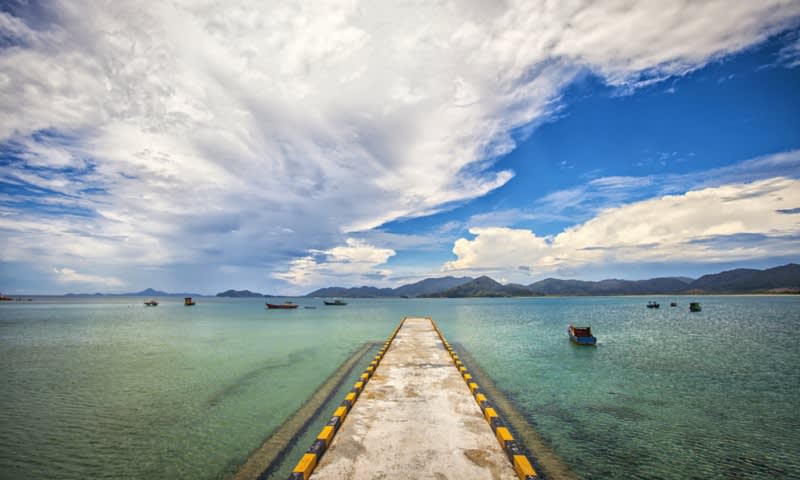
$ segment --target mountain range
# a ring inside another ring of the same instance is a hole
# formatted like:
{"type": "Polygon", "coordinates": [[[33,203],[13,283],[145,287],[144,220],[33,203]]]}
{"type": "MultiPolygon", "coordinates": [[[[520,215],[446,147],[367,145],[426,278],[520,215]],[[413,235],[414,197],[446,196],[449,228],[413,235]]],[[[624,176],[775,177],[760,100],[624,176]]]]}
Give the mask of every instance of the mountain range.
{"type": "Polygon", "coordinates": [[[104,296],[119,296],[134,297],[138,296],[143,297],[168,297],[172,296],[177,297],[199,297],[203,294],[193,293],[171,293],[150,288],[138,292],[118,293],[97,293],[91,294],[77,293],[68,293],[64,296],[73,297],[104,296]]]}
{"type": "MultiPolygon", "coordinates": [[[[477,278],[448,276],[437,278],[430,278],[395,288],[379,288],[371,286],[322,288],[309,293],[305,297],[380,298],[423,297],[438,298],[533,296],[558,295],[569,296],[659,294],[770,293],[800,293],[800,264],[789,264],[763,270],[742,268],[705,275],[697,279],[685,277],[664,277],[640,280],[607,279],[599,281],[589,281],[549,278],[526,285],[516,284],[503,284],[485,275],[477,278]]],[[[193,293],[172,293],[148,288],[138,292],[123,293],[65,294],[71,297],[107,296],[160,297],[200,297],[204,295],[193,293]]],[[[219,297],[247,298],[252,297],[272,297],[276,296],[247,290],[228,290],[215,295],[219,297]]]]}
{"type": "Polygon", "coordinates": [[[405,285],[395,288],[380,288],[365,286],[349,288],[341,287],[329,287],[316,290],[306,295],[306,297],[329,297],[356,298],[401,297],[413,297],[426,295],[444,291],[474,280],[472,277],[456,277],[448,276],[446,277],[425,279],[415,283],[405,285]]]}
{"type": "Polygon", "coordinates": [[[550,278],[536,282],[526,286],[515,284],[503,285],[486,276],[480,277],[453,288],[424,296],[453,298],[478,297],[564,295],[622,295],[645,294],[692,294],[715,293],[800,293],[800,265],[789,264],[764,270],[748,269],[737,269],[703,276],[695,280],[682,277],[666,277],[635,281],[615,279],[595,281],[565,280],[550,278]]]}
{"type": "Polygon", "coordinates": [[[475,277],[453,277],[431,278],[395,288],[380,288],[365,286],[349,288],[341,287],[322,288],[309,293],[307,297],[375,298],[396,297],[418,297],[441,298],[531,296],[558,295],[576,296],[605,295],[733,293],[800,293],[800,265],[794,263],[763,270],[751,269],[737,269],[703,276],[697,279],[686,277],[663,277],[641,280],[608,279],[597,281],[568,280],[549,278],[528,285],[514,284],[502,284],[487,276],[475,277]]]}

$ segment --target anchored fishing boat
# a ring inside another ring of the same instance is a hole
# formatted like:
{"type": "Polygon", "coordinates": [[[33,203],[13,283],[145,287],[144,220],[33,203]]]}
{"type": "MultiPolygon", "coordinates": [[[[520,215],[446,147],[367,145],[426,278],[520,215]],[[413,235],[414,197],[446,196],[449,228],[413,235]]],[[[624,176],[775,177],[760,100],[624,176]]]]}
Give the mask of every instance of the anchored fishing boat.
{"type": "Polygon", "coordinates": [[[652,301],[647,303],[647,308],[656,309],[660,308],[660,304],[656,302],[652,301]]]}
{"type": "Polygon", "coordinates": [[[339,299],[334,299],[336,300],[330,301],[323,300],[324,304],[330,306],[343,306],[348,304],[339,299]]]}
{"type": "Polygon", "coordinates": [[[567,331],[571,341],[576,344],[581,345],[591,346],[595,345],[597,340],[595,336],[593,336],[591,331],[591,327],[576,327],[570,324],[569,323],[567,331]]]}
{"type": "Polygon", "coordinates": [[[699,302],[691,302],[689,306],[690,313],[691,312],[699,312],[702,310],[701,306],[699,302]]]}
{"type": "Polygon", "coordinates": [[[193,306],[197,303],[193,301],[192,297],[185,297],[184,300],[184,305],[187,306],[193,306]]]}
{"type": "Polygon", "coordinates": [[[144,301],[144,305],[149,307],[153,306],[158,306],[158,301],[154,300],[144,301]]]}
{"type": "Polygon", "coordinates": [[[298,308],[298,305],[293,303],[289,301],[287,301],[282,304],[276,304],[266,303],[266,305],[268,309],[294,309],[298,308]]]}

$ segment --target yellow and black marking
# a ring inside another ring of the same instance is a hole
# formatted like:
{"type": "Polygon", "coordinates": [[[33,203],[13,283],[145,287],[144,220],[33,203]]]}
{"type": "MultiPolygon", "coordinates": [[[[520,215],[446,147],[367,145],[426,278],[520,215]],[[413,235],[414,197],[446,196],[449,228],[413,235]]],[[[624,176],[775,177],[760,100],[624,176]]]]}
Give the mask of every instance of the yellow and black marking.
{"type": "Polygon", "coordinates": [[[380,362],[405,321],[405,316],[396,327],[350,391],[346,395],[343,401],[335,410],[331,418],[321,431],[310,447],[299,461],[290,475],[288,480],[308,480],[323,455],[330,446],[334,437],[371,377],[373,376],[380,362]]]}
{"type": "Polygon", "coordinates": [[[446,339],[435,322],[429,318],[443,345],[450,355],[455,366],[464,380],[479,406],[484,417],[494,433],[502,449],[508,457],[517,475],[520,480],[536,480],[540,478],[529,459],[517,443],[508,427],[499,415],[467,368],[463,363],[451,345],[446,339]]]}

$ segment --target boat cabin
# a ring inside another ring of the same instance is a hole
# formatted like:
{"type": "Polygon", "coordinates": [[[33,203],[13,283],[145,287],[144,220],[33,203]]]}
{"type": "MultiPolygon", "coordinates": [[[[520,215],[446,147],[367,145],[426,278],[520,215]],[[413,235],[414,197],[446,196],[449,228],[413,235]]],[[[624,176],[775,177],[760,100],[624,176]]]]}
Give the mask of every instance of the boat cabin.
{"type": "Polygon", "coordinates": [[[593,336],[591,332],[591,327],[572,327],[573,334],[577,337],[591,337],[593,336]]]}

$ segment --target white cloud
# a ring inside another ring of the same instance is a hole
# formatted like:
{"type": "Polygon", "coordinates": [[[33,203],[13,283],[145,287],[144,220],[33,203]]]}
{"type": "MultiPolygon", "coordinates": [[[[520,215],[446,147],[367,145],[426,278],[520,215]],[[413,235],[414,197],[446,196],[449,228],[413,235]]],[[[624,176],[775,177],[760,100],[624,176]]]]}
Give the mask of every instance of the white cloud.
{"type": "Polygon", "coordinates": [[[735,183],[744,183],[782,176],[787,177],[800,177],[800,149],[763,156],[726,166],[707,170],[681,174],[650,175],[641,177],[625,176],[602,177],[593,179],[583,184],[550,193],[535,201],[531,209],[519,209],[516,222],[513,217],[505,218],[501,222],[491,224],[484,222],[470,225],[481,226],[511,226],[520,220],[535,218],[578,222],[587,220],[602,210],[626,204],[640,199],[672,194],[735,183]]]}
{"type": "MultiPolygon", "coordinates": [[[[0,13],[0,34],[15,44],[0,50],[0,141],[22,149],[1,175],[8,183],[59,191],[58,206],[80,208],[91,213],[58,221],[47,210],[12,206],[15,215],[5,215],[4,258],[54,265],[63,255],[111,264],[145,266],[179,263],[256,266],[277,271],[308,261],[308,251],[329,252],[353,231],[368,230],[394,219],[426,215],[487,193],[511,180],[513,172],[492,170],[493,160],[515,147],[510,131],[543,121],[559,108],[560,92],[579,72],[590,69],[615,85],[630,86],[668,75],[678,75],[756,43],[794,22],[800,12],[797,1],[730,2],[719,1],[639,2],[478,2],[402,4],[337,0],[304,4],[293,2],[113,2],[100,5],[87,0],[46,2],[47,22],[0,13]],[[66,135],[43,142],[31,136],[42,130],[66,135]]],[[[15,194],[35,203],[52,203],[55,197],[32,192],[15,194]]]]}
{"type": "Polygon", "coordinates": [[[778,52],[777,64],[789,68],[794,68],[800,65],[800,31],[796,31],[789,35],[787,44],[778,52]]]}
{"type": "Polygon", "coordinates": [[[294,285],[310,285],[323,283],[332,280],[342,280],[349,285],[355,285],[368,279],[373,280],[377,277],[385,277],[391,274],[390,270],[380,268],[390,257],[396,255],[393,249],[379,248],[354,238],[348,238],[345,245],[337,246],[328,250],[313,251],[311,255],[293,260],[288,271],[272,273],[274,277],[284,280],[294,285]]]}
{"type": "Polygon", "coordinates": [[[779,177],[746,184],[734,184],[691,191],[678,195],[668,195],[604,210],[587,222],[571,227],[554,236],[540,237],[530,230],[499,227],[475,228],[469,230],[475,239],[461,238],[454,243],[453,252],[458,259],[445,263],[444,270],[518,272],[520,267],[529,267],[525,274],[517,273],[520,278],[586,265],[614,263],[717,262],[796,255],[800,254],[800,215],[793,213],[800,205],[800,180],[779,177]]]}
{"type": "Polygon", "coordinates": [[[72,284],[76,283],[81,284],[89,284],[101,287],[117,287],[125,285],[123,281],[114,277],[107,277],[80,273],[72,269],[64,267],[65,268],[54,268],[53,271],[56,277],[56,281],[60,283],[72,284]]]}

